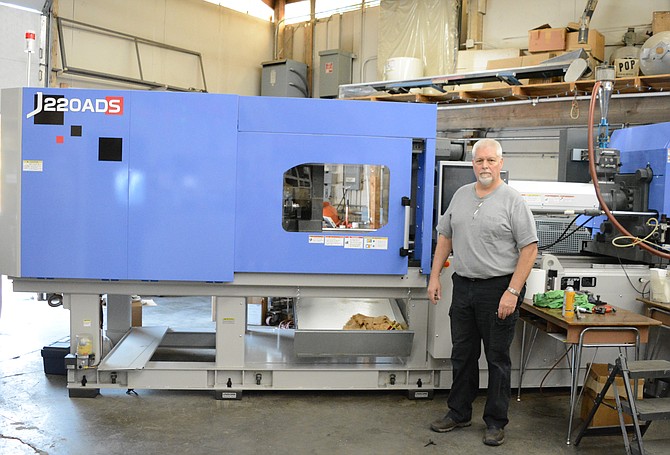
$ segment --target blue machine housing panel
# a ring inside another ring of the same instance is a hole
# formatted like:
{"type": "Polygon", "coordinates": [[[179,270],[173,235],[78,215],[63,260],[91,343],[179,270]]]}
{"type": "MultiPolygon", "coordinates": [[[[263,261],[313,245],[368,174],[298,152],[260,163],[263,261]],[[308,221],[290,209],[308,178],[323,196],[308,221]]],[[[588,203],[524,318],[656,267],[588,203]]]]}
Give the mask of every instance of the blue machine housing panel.
{"type": "Polygon", "coordinates": [[[416,193],[417,218],[415,221],[415,239],[416,237],[414,258],[420,261],[421,269],[424,274],[430,274],[432,266],[432,251],[433,219],[434,196],[435,176],[435,154],[436,140],[433,138],[426,140],[426,151],[418,158],[417,183],[418,187],[416,193]]]}
{"type": "Polygon", "coordinates": [[[651,125],[639,126],[617,130],[612,133],[610,147],[621,150],[621,173],[635,173],[636,169],[644,168],[649,164],[655,176],[650,184],[649,205],[649,210],[656,210],[661,214],[670,214],[670,195],[667,194],[670,174],[670,122],[651,125]]]}
{"type": "Polygon", "coordinates": [[[118,280],[233,281],[234,272],[265,272],[359,274],[406,274],[409,260],[398,253],[403,243],[405,212],[401,197],[414,195],[417,209],[412,229],[416,234],[415,253],[425,272],[429,270],[432,227],[433,171],[437,108],[431,105],[197,94],[62,89],[22,89],[20,252],[21,277],[118,280]],[[282,224],[283,174],[291,168],[304,163],[361,164],[384,165],[390,170],[388,222],[375,232],[286,232],[282,224]],[[318,241],[319,235],[343,238],[345,245],[333,246],[318,241]],[[417,156],[417,188],[411,188],[413,158],[417,156]],[[414,139],[424,140],[425,151],[412,151],[414,139]],[[371,247],[359,248],[362,237],[371,247]]]}
{"type": "Polygon", "coordinates": [[[235,254],[235,271],[242,272],[405,274],[407,270],[407,258],[400,257],[399,250],[402,245],[404,221],[404,208],[401,204],[401,197],[410,195],[411,139],[265,133],[239,133],[240,154],[238,158],[238,187],[235,254]],[[283,174],[296,165],[305,163],[371,164],[388,166],[390,173],[388,223],[375,232],[286,232],[282,225],[283,189],[283,174]],[[326,242],[310,243],[310,235],[340,237],[382,237],[388,240],[388,249],[354,249],[341,246],[327,246],[326,242]]]}
{"type": "Polygon", "coordinates": [[[127,248],[128,206],[127,187],[128,165],[127,153],[120,161],[99,161],[98,148],[100,138],[117,138],[127,144],[129,137],[129,115],[114,115],[82,109],[82,105],[104,107],[106,96],[122,96],[121,92],[106,92],[101,96],[100,92],[88,90],[44,90],[43,103],[50,107],[55,102],[60,103],[61,111],[50,112],[45,111],[27,118],[36,108],[37,89],[24,89],[23,94],[22,174],[21,207],[21,275],[25,277],[50,277],[118,279],[127,277],[127,248]]]}
{"type": "Polygon", "coordinates": [[[436,138],[437,106],[427,104],[393,103],[341,100],[259,97],[244,97],[240,99],[239,131],[273,132],[359,136],[370,136],[424,138],[436,138]]]}
{"type": "Polygon", "coordinates": [[[403,274],[407,272],[408,260],[398,254],[403,244],[404,208],[401,204],[401,197],[411,195],[412,139],[423,139],[427,145],[419,160],[419,191],[415,204],[419,204],[415,221],[416,247],[415,257],[420,260],[424,270],[430,270],[430,248],[432,237],[433,166],[436,129],[436,107],[432,105],[414,105],[399,103],[372,103],[356,101],[295,99],[262,97],[240,98],[238,177],[238,214],[247,207],[263,207],[258,217],[238,216],[236,223],[235,270],[242,272],[269,272],[363,274],[403,274]],[[283,173],[293,167],[304,163],[372,164],[388,166],[390,173],[390,192],[387,224],[375,232],[332,233],[285,232],[282,226],[283,173]],[[310,243],[310,236],[333,236],[380,237],[389,241],[387,250],[355,249],[310,243]]]}
{"type": "Polygon", "coordinates": [[[34,108],[37,90],[24,90],[24,103],[21,242],[21,275],[25,277],[135,280],[233,281],[233,267],[235,183],[235,162],[237,150],[237,96],[161,93],[136,91],[44,90],[44,98],[62,97],[63,111],[25,118],[34,108]],[[111,98],[122,107],[113,113],[102,111],[111,98]],[[83,105],[94,106],[93,112],[81,109],[83,105]]]}
{"type": "Polygon", "coordinates": [[[237,97],[230,95],[138,92],[132,92],[131,153],[129,161],[129,188],[128,279],[148,280],[213,281],[233,281],[233,261],[235,202],[235,161],[237,150],[237,97]]]}

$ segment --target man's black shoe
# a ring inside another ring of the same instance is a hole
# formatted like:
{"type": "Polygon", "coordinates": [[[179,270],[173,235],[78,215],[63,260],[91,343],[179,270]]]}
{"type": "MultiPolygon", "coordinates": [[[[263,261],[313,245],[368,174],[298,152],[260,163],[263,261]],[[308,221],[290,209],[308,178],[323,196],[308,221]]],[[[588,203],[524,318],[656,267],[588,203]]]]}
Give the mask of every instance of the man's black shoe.
{"type": "Polygon", "coordinates": [[[457,428],[466,427],[471,425],[471,421],[463,422],[458,422],[454,421],[451,417],[446,416],[431,423],[431,430],[441,433],[451,431],[457,428]]]}
{"type": "Polygon", "coordinates": [[[484,444],[491,446],[498,446],[504,443],[504,430],[500,428],[492,427],[488,427],[485,432],[483,440],[484,444]]]}

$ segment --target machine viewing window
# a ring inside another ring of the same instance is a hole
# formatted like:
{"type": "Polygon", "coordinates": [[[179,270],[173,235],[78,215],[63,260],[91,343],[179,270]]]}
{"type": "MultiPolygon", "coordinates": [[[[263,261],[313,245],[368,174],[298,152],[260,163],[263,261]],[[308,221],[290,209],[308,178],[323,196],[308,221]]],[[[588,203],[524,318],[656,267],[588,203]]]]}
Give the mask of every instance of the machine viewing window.
{"type": "Polygon", "coordinates": [[[388,222],[389,169],[384,165],[361,164],[331,164],[305,163],[289,169],[284,173],[283,192],[283,215],[282,222],[284,230],[292,232],[316,232],[345,229],[373,231],[382,227],[388,222]]]}

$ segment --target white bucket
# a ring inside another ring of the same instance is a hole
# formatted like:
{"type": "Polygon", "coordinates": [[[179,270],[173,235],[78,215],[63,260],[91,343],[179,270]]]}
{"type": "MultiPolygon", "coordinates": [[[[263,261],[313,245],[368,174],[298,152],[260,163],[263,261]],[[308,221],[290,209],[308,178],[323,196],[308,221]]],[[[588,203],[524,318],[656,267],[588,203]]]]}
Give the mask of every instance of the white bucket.
{"type": "Polygon", "coordinates": [[[667,271],[666,269],[650,268],[651,294],[651,299],[658,302],[666,303],[670,303],[670,283],[668,280],[667,271]]]}
{"type": "Polygon", "coordinates": [[[397,57],[395,58],[391,58],[386,61],[384,68],[384,80],[402,80],[415,79],[423,77],[423,72],[424,72],[422,60],[417,58],[403,57],[397,57]]]}
{"type": "Polygon", "coordinates": [[[542,269],[532,269],[528,278],[526,282],[526,293],[525,298],[531,299],[535,294],[542,293],[546,292],[546,270],[542,269]]]}

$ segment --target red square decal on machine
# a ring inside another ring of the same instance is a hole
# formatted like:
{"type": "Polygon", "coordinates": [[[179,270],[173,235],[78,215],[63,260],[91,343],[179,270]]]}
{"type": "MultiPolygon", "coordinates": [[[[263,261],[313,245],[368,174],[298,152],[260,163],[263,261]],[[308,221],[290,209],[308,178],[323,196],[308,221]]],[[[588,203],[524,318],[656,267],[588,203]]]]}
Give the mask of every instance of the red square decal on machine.
{"type": "Polygon", "coordinates": [[[123,115],[124,105],[124,98],[117,96],[109,96],[105,98],[107,104],[107,108],[104,114],[111,115],[123,115]]]}

